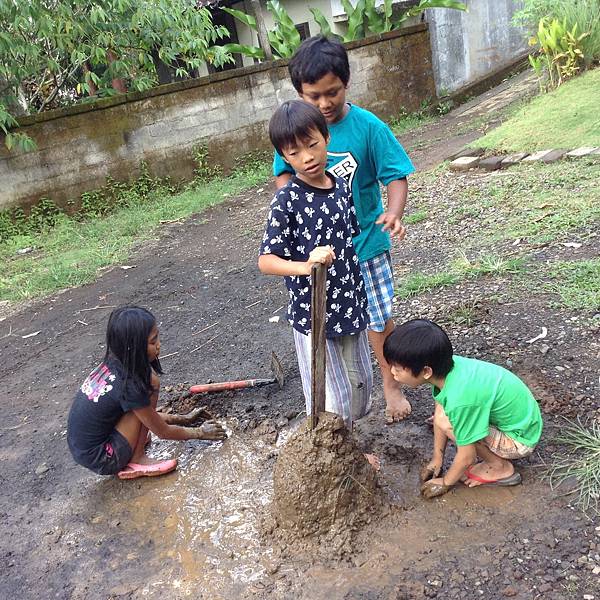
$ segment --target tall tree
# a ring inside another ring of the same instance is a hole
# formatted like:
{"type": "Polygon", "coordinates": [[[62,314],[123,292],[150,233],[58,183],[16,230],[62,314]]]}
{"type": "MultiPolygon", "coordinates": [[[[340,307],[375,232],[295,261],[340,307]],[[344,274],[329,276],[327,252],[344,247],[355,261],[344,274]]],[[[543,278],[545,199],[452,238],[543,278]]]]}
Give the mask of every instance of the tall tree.
{"type": "Polygon", "coordinates": [[[213,42],[227,34],[226,29],[212,25],[210,12],[205,8],[197,8],[195,0],[58,0],[0,0],[0,134],[4,131],[6,144],[9,148],[15,145],[31,146],[27,139],[10,129],[16,125],[14,116],[39,112],[54,107],[72,104],[88,96],[107,96],[131,90],[144,90],[160,83],[157,69],[161,64],[174,65],[177,77],[184,77],[195,71],[206,60],[219,66],[231,58],[225,53],[213,50],[213,42]]]}

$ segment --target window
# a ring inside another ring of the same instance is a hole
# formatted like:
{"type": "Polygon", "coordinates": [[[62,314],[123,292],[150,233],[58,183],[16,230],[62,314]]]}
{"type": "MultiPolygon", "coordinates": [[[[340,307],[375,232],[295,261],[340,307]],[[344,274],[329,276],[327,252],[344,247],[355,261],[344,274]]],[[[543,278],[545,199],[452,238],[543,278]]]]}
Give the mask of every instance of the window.
{"type": "Polygon", "coordinates": [[[305,23],[296,24],[295,27],[296,29],[299,33],[302,41],[310,37],[310,31],[308,22],[303,22],[305,23]]]}

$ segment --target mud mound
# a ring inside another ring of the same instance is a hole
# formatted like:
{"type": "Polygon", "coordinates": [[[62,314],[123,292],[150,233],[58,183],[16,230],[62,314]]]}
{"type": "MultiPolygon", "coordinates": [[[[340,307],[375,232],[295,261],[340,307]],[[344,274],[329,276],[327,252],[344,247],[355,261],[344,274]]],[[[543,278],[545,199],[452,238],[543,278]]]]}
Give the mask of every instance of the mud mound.
{"type": "Polygon", "coordinates": [[[341,537],[339,541],[348,539],[347,533],[357,530],[365,523],[370,521],[375,508],[381,505],[376,473],[369,464],[338,416],[328,413],[323,413],[315,430],[311,431],[305,425],[294,435],[282,449],[274,468],[274,495],[272,515],[281,535],[290,534],[289,538],[307,538],[313,536],[341,537]]]}

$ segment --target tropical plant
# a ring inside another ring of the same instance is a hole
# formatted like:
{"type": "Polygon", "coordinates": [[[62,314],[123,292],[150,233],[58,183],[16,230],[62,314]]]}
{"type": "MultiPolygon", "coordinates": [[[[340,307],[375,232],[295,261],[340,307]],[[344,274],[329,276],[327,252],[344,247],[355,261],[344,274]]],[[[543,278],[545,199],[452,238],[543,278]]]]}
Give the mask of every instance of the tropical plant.
{"type": "MultiPolygon", "coordinates": [[[[290,58],[301,43],[300,35],[287,11],[277,0],[268,0],[267,8],[273,15],[275,23],[274,27],[266,33],[275,58],[290,58]]],[[[255,59],[265,59],[265,52],[261,47],[230,43],[222,46],[223,50],[230,53],[239,53],[255,59]]],[[[235,9],[224,7],[223,10],[255,31],[257,31],[257,25],[255,17],[235,9]]]]}
{"type": "Polygon", "coordinates": [[[48,109],[72,104],[90,96],[98,97],[120,93],[130,90],[144,90],[161,83],[160,69],[170,69],[177,78],[189,76],[206,60],[219,64],[231,59],[229,54],[208,49],[217,39],[227,34],[226,29],[214,26],[208,9],[197,9],[195,0],[65,0],[0,0],[0,127],[5,136],[4,144],[8,147],[32,148],[32,142],[24,135],[13,131],[18,116],[37,113],[48,109]]]}
{"type": "MultiPolygon", "coordinates": [[[[359,0],[354,7],[348,0],[341,1],[348,19],[348,28],[346,34],[336,37],[344,42],[348,42],[363,38],[369,35],[385,33],[401,28],[406,20],[420,14],[427,9],[438,8],[446,8],[467,11],[464,3],[453,0],[422,0],[416,5],[408,9],[402,10],[394,16],[393,0],[384,0],[382,6],[377,8],[374,0],[359,0]]],[[[311,11],[323,35],[331,36],[331,27],[324,15],[317,8],[312,8],[311,11]]]]}
{"type": "Polygon", "coordinates": [[[582,48],[582,42],[590,34],[586,33],[578,34],[576,22],[569,31],[564,18],[562,22],[557,19],[550,20],[542,17],[539,22],[537,36],[532,37],[529,42],[532,46],[539,46],[539,51],[537,55],[530,55],[529,60],[540,80],[540,85],[543,89],[543,80],[546,75],[548,79],[548,87],[552,89],[558,87],[565,80],[577,74],[584,62],[585,58],[582,48]]]}
{"type": "Polygon", "coordinates": [[[578,33],[589,33],[581,42],[581,49],[584,55],[584,66],[588,67],[591,63],[600,61],[600,2],[596,0],[522,0],[522,9],[514,14],[513,23],[526,31],[528,36],[536,33],[541,19],[545,18],[551,20],[556,19],[561,23],[565,21],[566,27],[570,32],[576,24],[578,33]]]}
{"type": "MultiPolygon", "coordinates": [[[[318,8],[309,8],[315,21],[319,26],[321,34],[346,42],[362,39],[369,35],[387,32],[401,27],[403,22],[429,8],[451,8],[466,11],[466,6],[461,2],[453,0],[422,0],[415,6],[392,18],[392,0],[385,0],[381,11],[375,7],[375,0],[360,0],[353,6],[350,0],[341,0],[347,19],[348,26],[345,35],[334,34],[330,23],[318,8]]],[[[275,27],[267,34],[275,58],[290,58],[301,43],[300,36],[286,10],[275,0],[269,0],[266,7],[274,15],[275,27]]],[[[266,57],[261,47],[237,44],[227,44],[222,47],[228,52],[239,53],[262,61],[266,57]]],[[[257,25],[254,17],[236,9],[224,8],[222,9],[256,32],[257,25]]]]}

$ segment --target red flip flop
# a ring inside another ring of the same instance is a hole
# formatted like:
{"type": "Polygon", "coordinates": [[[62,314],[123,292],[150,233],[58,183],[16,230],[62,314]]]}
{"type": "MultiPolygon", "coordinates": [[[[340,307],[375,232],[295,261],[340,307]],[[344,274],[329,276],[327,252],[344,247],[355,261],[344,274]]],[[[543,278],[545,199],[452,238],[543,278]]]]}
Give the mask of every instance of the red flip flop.
{"type": "Polygon", "coordinates": [[[520,484],[522,481],[521,475],[515,471],[511,476],[494,480],[488,479],[483,478],[477,475],[472,473],[470,467],[465,470],[465,474],[467,478],[480,483],[483,485],[494,486],[512,486],[520,484]]]}
{"type": "Polygon", "coordinates": [[[117,477],[122,480],[133,479],[141,477],[149,477],[162,475],[170,472],[176,469],[177,465],[177,460],[171,459],[152,464],[146,465],[135,463],[128,463],[122,471],[118,472],[117,477]]]}

